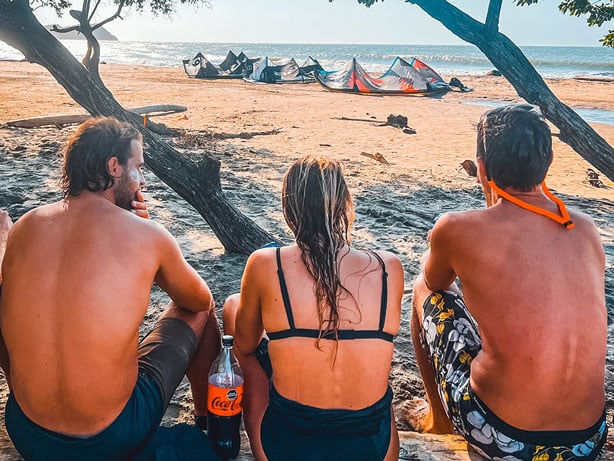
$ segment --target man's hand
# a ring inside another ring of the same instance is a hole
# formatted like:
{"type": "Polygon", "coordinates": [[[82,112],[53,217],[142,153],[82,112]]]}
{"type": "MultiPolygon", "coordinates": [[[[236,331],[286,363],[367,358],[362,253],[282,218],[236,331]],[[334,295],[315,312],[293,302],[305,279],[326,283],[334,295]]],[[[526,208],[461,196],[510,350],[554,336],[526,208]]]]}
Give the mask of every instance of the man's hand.
{"type": "MultiPolygon", "coordinates": [[[[4,210],[0,210],[0,269],[1,267],[5,252],[8,235],[10,229],[13,224],[8,212],[4,210]]],[[[0,272],[0,285],[2,282],[2,276],[0,272]]]]}
{"type": "Polygon", "coordinates": [[[149,220],[149,213],[146,206],[142,192],[138,190],[135,195],[135,200],[131,204],[132,207],[131,212],[135,213],[138,216],[149,220]]]}
{"type": "MultiPolygon", "coordinates": [[[[8,237],[8,233],[10,229],[13,224],[8,212],[4,210],[0,210],[0,250],[3,255],[6,242],[8,237]]],[[[1,257],[0,260],[1,262],[1,257]]]]}
{"type": "Polygon", "coordinates": [[[0,210],[0,233],[1,235],[4,231],[8,232],[8,230],[12,225],[13,224],[8,212],[5,210],[0,210]]]}

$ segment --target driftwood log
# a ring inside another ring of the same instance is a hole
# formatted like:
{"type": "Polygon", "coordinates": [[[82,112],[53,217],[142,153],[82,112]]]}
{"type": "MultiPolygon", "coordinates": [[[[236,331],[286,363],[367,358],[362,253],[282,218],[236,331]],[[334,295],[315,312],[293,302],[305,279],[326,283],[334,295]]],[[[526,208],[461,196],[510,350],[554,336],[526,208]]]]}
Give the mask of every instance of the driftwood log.
{"type": "Polygon", "coordinates": [[[610,83],[614,82],[614,78],[613,77],[601,76],[575,76],[574,79],[577,80],[586,81],[601,82],[610,83]]]}
{"type": "Polygon", "coordinates": [[[465,160],[460,164],[465,171],[468,175],[473,177],[477,177],[477,167],[474,161],[469,159],[465,160]]]}
{"type": "MultiPolygon", "coordinates": [[[[71,115],[61,115],[38,117],[23,119],[13,120],[6,122],[7,126],[23,128],[36,128],[46,126],[59,126],[83,123],[87,119],[91,118],[91,114],[73,114],[71,115]]],[[[154,105],[127,109],[130,112],[140,115],[144,115],[148,118],[183,112],[187,111],[187,107],[176,105],[154,105]]]]}

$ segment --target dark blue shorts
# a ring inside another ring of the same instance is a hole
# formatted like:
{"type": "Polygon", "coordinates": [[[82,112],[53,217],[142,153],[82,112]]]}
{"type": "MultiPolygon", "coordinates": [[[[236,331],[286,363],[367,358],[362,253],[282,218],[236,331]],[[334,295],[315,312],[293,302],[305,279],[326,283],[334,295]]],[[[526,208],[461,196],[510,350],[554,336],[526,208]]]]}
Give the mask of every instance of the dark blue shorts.
{"type": "Polygon", "coordinates": [[[139,375],[132,395],[121,413],[109,427],[94,436],[83,438],[68,436],[48,430],[31,421],[22,411],[13,395],[9,395],[5,411],[6,428],[16,448],[26,460],[86,460],[90,461],[117,460],[218,460],[206,435],[198,427],[182,424],[169,427],[159,427],[160,423],[171,397],[184,375],[189,362],[196,349],[197,344],[194,332],[184,321],[168,318],[158,322],[150,334],[144,339],[139,347],[139,375]]]}
{"type": "Polygon", "coordinates": [[[479,452],[489,458],[513,461],[532,460],[556,461],[579,460],[594,460],[606,441],[607,427],[604,414],[592,427],[578,431],[525,431],[509,425],[496,416],[478,397],[470,387],[470,364],[481,348],[481,341],[476,322],[470,314],[462,298],[453,292],[437,291],[425,300],[421,334],[422,342],[434,368],[439,395],[447,415],[457,431],[479,452]]]}

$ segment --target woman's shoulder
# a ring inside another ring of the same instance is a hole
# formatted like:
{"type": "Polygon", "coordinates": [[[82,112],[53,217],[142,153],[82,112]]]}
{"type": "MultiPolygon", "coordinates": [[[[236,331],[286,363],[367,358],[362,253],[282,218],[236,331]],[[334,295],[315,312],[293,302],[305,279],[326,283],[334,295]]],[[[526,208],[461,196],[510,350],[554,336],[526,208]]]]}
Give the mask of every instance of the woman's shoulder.
{"type": "Polygon", "coordinates": [[[379,259],[377,262],[377,264],[383,263],[384,268],[388,275],[389,281],[396,280],[400,286],[404,284],[404,270],[399,256],[392,252],[384,250],[378,250],[376,251],[372,251],[369,253],[375,254],[379,259]]]}
{"type": "Polygon", "coordinates": [[[270,247],[262,248],[256,250],[249,255],[247,262],[247,266],[254,265],[263,265],[275,260],[276,248],[270,247]]]}
{"type": "Polygon", "coordinates": [[[378,263],[382,262],[385,266],[387,271],[394,270],[402,269],[401,264],[400,258],[394,253],[389,251],[383,250],[370,250],[366,252],[370,255],[374,255],[377,257],[378,263]]]}
{"type": "Polygon", "coordinates": [[[376,250],[361,248],[362,249],[352,248],[349,252],[341,256],[344,263],[350,272],[358,274],[370,274],[374,277],[377,278],[382,269],[386,271],[389,277],[393,277],[397,278],[402,276],[403,270],[400,259],[397,255],[392,252],[383,250],[376,250]]]}
{"type": "Polygon", "coordinates": [[[394,253],[390,251],[384,250],[376,250],[372,252],[378,255],[385,263],[388,262],[400,262],[400,258],[394,253]]]}
{"type": "Polygon", "coordinates": [[[246,271],[251,267],[258,267],[258,270],[262,270],[270,267],[277,269],[277,252],[280,251],[280,254],[284,254],[293,248],[297,248],[294,246],[287,246],[283,247],[279,246],[269,246],[258,249],[249,255],[246,265],[246,271]]]}

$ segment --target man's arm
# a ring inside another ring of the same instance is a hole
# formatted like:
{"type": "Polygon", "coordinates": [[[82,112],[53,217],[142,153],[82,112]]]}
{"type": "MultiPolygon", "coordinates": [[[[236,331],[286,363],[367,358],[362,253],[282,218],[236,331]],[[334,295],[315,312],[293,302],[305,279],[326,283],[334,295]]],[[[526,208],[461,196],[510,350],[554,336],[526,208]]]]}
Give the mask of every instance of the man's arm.
{"type": "Polygon", "coordinates": [[[452,224],[454,220],[453,216],[449,214],[445,214],[438,220],[429,234],[429,248],[422,257],[421,266],[423,277],[428,288],[433,291],[448,289],[457,277],[452,265],[452,248],[453,236],[451,230],[452,224]]]}
{"type": "Polygon", "coordinates": [[[154,280],[170,297],[178,306],[195,312],[208,310],[213,307],[213,298],[207,284],[190,264],[186,261],[176,240],[167,230],[159,226],[161,232],[157,242],[160,258],[160,265],[154,280]]]}
{"type": "MultiPolygon", "coordinates": [[[[9,231],[13,223],[8,213],[4,210],[0,210],[0,300],[1,298],[2,278],[2,274],[1,270],[7,243],[9,231]]],[[[0,366],[4,373],[9,389],[11,391],[10,368],[10,362],[4,339],[0,330],[0,366]]]]}
{"type": "MultiPolygon", "coordinates": [[[[214,300],[206,283],[192,267],[187,263],[175,238],[165,229],[161,226],[157,226],[159,233],[159,239],[156,246],[160,251],[160,266],[155,278],[156,283],[165,291],[178,306],[195,312],[207,310],[214,307],[214,300]]],[[[149,219],[149,213],[142,192],[138,190],[131,204],[131,212],[144,219],[149,219]]]]}

